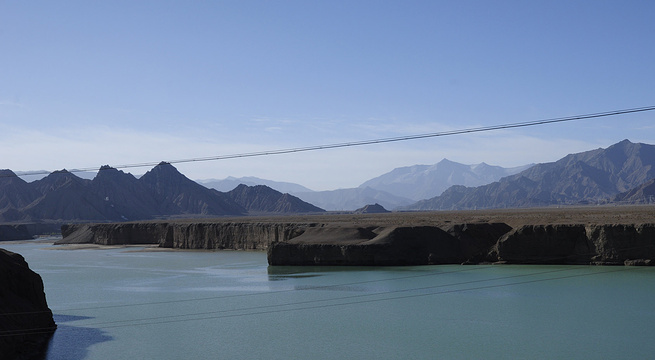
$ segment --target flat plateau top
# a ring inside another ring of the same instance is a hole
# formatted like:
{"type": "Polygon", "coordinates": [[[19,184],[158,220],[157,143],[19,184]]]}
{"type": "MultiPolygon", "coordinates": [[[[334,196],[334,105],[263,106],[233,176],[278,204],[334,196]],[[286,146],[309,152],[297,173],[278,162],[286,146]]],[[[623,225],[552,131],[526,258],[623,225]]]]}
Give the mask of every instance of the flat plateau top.
{"type": "Polygon", "coordinates": [[[378,214],[355,214],[333,213],[309,215],[281,215],[209,218],[181,219],[162,221],[167,223],[176,222],[182,223],[191,222],[198,222],[203,223],[214,222],[257,223],[321,223],[337,225],[362,226],[374,225],[379,226],[391,225],[400,226],[413,226],[476,223],[487,223],[502,222],[514,227],[522,225],[575,224],[632,224],[655,223],[655,205],[636,205],[634,206],[594,206],[511,209],[472,210],[462,211],[397,212],[378,214]]]}

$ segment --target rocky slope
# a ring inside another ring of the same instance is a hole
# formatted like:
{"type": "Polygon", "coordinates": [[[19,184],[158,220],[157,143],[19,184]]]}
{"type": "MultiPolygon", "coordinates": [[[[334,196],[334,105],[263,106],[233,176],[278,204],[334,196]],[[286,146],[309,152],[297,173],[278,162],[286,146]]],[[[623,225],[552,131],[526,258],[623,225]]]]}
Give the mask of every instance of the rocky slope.
{"type": "Polygon", "coordinates": [[[228,194],[207,188],[187,178],[169,163],[160,163],[138,179],[132,175],[107,166],[102,167],[93,180],[83,179],[65,170],[53,172],[44,178],[30,183],[25,182],[9,170],[0,170],[0,222],[11,223],[47,222],[52,223],[75,222],[113,222],[181,217],[210,217],[240,215],[250,213],[284,213],[319,212],[323,210],[288,194],[282,194],[265,186],[250,187],[243,185],[236,188],[228,194]]]}
{"type": "Polygon", "coordinates": [[[651,204],[655,203],[655,179],[651,179],[651,180],[643,184],[628,191],[619,194],[614,197],[612,201],[617,203],[640,204],[651,204]]]}
{"type": "Polygon", "coordinates": [[[264,185],[248,186],[241,184],[226,194],[231,200],[240,205],[250,212],[281,213],[305,213],[324,212],[324,210],[289,194],[284,194],[269,187],[264,185]]]}
{"type": "Polygon", "coordinates": [[[0,359],[34,359],[43,358],[46,352],[48,343],[56,328],[52,313],[46,302],[43,283],[41,277],[30,269],[21,255],[0,249],[0,359]]]}
{"type": "Polygon", "coordinates": [[[421,201],[406,208],[406,210],[472,209],[491,208],[528,207],[569,204],[606,202],[615,195],[642,185],[655,177],[655,145],[635,143],[625,140],[604,149],[600,149],[569,155],[553,163],[538,164],[513,176],[509,176],[491,184],[475,187],[453,186],[437,197],[421,201]]]}

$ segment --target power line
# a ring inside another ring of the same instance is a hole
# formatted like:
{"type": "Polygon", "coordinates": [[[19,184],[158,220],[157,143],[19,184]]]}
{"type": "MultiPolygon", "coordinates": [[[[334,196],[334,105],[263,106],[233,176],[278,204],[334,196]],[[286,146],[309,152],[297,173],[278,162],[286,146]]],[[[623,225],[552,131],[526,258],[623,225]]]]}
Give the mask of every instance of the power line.
{"type": "MultiPolygon", "coordinates": [[[[534,126],[591,119],[650,111],[655,110],[655,106],[642,107],[564,117],[487,126],[446,131],[367,140],[300,147],[254,152],[239,153],[163,161],[163,162],[171,164],[212,161],[286,154],[331,149],[379,144],[414,140],[465,134],[534,126]]],[[[153,167],[162,162],[149,162],[126,164],[111,167],[117,169],[148,167],[153,167]]],[[[48,175],[50,171],[34,171],[22,173],[20,176],[38,175],[48,175]]],[[[81,168],[68,171],[70,172],[99,171],[98,167],[91,168],[81,168]]],[[[1,177],[6,177],[10,175],[0,176],[1,177]]]]}

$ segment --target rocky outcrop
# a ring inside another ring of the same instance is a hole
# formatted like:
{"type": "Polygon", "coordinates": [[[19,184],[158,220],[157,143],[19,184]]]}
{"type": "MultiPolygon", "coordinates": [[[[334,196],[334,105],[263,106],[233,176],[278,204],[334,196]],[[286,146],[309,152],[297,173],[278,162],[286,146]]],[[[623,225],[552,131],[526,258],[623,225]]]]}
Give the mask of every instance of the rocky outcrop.
{"type": "Polygon", "coordinates": [[[590,226],[586,228],[588,237],[593,240],[594,250],[594,255],[591,259],[593,263],[597,264],[616,265],[624,264],[629,265],[655,265],[655,224],[649,224],[629,225],[618,224],[614,225],[604,225],[590,226]]]}
{"type": "Polygon", "coordinates": [[[492,248],[489,258],[498,261],[509,263],[532,264],[589,264],[594,253],[594,245],[587,235],[585,225],[530,225],[517,228],[502,236],[492,248]]]}
{"type": "Polygon", "coordinates": [[[56,328],[52,313],[46,302],[43,283],[41,277],[30,269],[21,255],[0,248],[0,359],[24,359],[43,358],[47,349],[48,342],[56,328]]]}
{"type": "Polygon", "coordinates": [[[386,213],[390,212],[381,205],[377,203],[373,204],[369,204],[363,207],[358,209],[353,212],[355,214],[373,214],[386,213]]]}

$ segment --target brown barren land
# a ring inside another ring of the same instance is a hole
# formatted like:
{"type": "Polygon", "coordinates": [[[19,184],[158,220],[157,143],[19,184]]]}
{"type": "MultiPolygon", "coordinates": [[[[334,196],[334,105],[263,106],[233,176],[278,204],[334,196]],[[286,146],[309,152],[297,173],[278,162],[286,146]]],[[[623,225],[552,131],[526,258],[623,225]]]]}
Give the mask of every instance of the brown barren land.
{"type": "Polygon", "coordinates": [[[636,205],[632,206],[595,206],[534,208],[516,209],[500,209],[449,211],[398,212],[375,214],[352,214],[334,213],[315,215],[290,215],[237,217],[206,219],[170,220],[164,222],[228,222],[251,223],[320,223],[336,225],[363,226],[367,225],[388,226],[415,226],[475,223],[495,223],[502,222],[514,227],[525,225],[607,224],[639,224],[655,222],[655,205],[636,205]]]}

